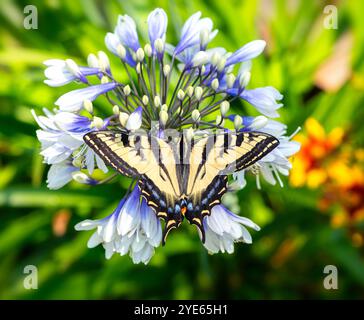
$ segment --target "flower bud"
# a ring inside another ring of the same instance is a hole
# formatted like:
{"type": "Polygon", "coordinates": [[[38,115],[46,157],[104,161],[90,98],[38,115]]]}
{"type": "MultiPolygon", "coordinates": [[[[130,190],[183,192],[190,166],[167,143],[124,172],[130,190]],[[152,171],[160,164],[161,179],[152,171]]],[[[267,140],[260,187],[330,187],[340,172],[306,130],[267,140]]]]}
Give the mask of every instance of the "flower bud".
{"type": "Polygon", "coordinates": [[[217,52],[213,53],[213,54],[211,58],[211,63],[213,66],[217,66],[217,65],[221,58],[221,55],[217,52]]]}
{"type": "Polygon", "coordinates": [[[243,73],[239,78],[239,84],[241,88],[246,87],[250,80],[251,74],[249,71],[247,71],[243,73]]]}
{"type": "Polygon", "coordinates": [[[120,109],[118,105],[114,105],[112,110],[114,115],[119,115],[120,111],[120,109]]]}
{"type": "Polygon", "coordinates": [[[163,104],[161,107],[161,111],[166,111],[167,112],[168,111],[168,107],[167,104],[163,104]]]}
{"type": "Polygon", "coordinates": [[[168,120],[168,113],[166,111],[162,110],[159,113],[159,119],[162,126],[165,126],[168,120]]]}
{"type": "Polygon", "coordinates": [[[234,119],[234,124],[235,130],[238,130],[241,126],[243,122],[242,117],[238,115],[236,115],[234,119]]]}
{"type": "Polygon", "coordinates": [[[125,59],[126,55],[126,51],[125,47],[121,44],[119,44],[116,49],[117,51],[118,56],[123,60],[125,59]]]}
{"type": "Polygon", "coordinates": [[[166,78],[168,75],[169,75],[171,67],[170,69],[170,65],[166,64],[167,65],[164,65],[163,69],[163,73],[166,78]]]}
{"type": "Polygon", "coordinates": [[[193,121],[198,122],[200,117],[200,112],[196,109],[192,111],[191,116],[191,117],[193,121]]]}
{"type": "Polygon", "coordinates": [[[225,116],[228,111],[230,107],[230,103],[228,101],[224,100],[220,105],[220,111],[222,116],[225,116]]]}
{"type": "Polygon", "coordinates": [[[224,123],[225,121],[221,115],[217,115],[216,118],[216,125],[220,126],[224,126],[224,123]]]}
{"type": "Polygon", "coordinates": [[[104,75],[101,79],[101,83],[104,84],[109,83],[109,78],[105,76],[104,75]]]}
{"type": "Polygon", "coordinates": [[[110,68],[110,64],[108,56],[103,51],[99,51],[98,54],[99,65],[101,70],[104,71],[109,70],[110,68]]]}
{"type": "Polygon", "coordinates": [[[215,80],[212,80],[211,84],[211,88],[215,91],[219,88],[219,82],[217,78],[213,79],[215,80]]]}
{"type": "Polygon", "coordinates": [[[219,61],[217,65],[217,67],[216,65],[218,71],[221,72],[224,70],[226,63],[226,58],[222,57],[219,61]]]}
{"type": "Polygon", "coordinates": [[[93,105],[92,101],[91,101],[87,99],[83,101],[83,106],[85,110],[91,114],[93,113],[93,105]]]}
{"type": "Polygon", "coordinates": [[[201,99],[203,93],[203,89],[199,86],[197,86],[196,88],[195,86],[194,92],[195,96],[198,101],[201,99]]]}
{"type": "Polygon", "coordinates": [[[148,105],[149,101],[149,100],[148,96],[144,95],[142,98],[142,101],[145,106],[148,105]]]}
{"type": "Polygon", "coordinates": [[[204,74],[206,70],[206,69],[205,65],[202,65],[201,68],[201,74],[204,74]]]}
{"type": "Polygon", "coordinates": [[[139,63],[137,63],[135,68],[138,75],[139,74],[141,73],[141,64],[139,63]]]}
{"type": "Polygon", "coordinates": [[[87,62],[88,66],[92,68],[99,68],[99,61],[96,56],[96,55],[91,53],[91,54],[88,55],[87,62]]]}
{"type": "Polygon", "coordinates": [[[155,48],[158,53],[163,53],[164,49],[164,41],[161,39],[159,38],[155,40],[154,45],[155,48]]]}
{"type": "Polygon", "coordinates": [[[131,90],[129,85],[126,85],[123,89],[124,95],[127,96],[131,93],[131,90]]]}
{"type": "Polygon", "coordinates": [[[235,82],[236,78],[234,74],[231,73],[227,75],[226,78],[226,83],[228,88],[232,88],[235,82]]]}
{"type": "Polygon", "coordinates": [[[192,65],[195,67],[200,66],[207,63],[208,61],[208,56],[206,52],[204,51],[200,51],[196,53],[192,59],[192,65]]]}
{"type": "Polygon", "coordinates": [[[128,119],[129,117],[129,115],[127,113],[123,112],[122,111],[119,115],[119,120],[122,126],[125,127],[128,119]]]}
{"type": "Polygon", "coordinates": [[[141,62],[142,61],[144,60],[145,54],[143,49],[142,48],[138,48],[136,52],[136,56],[137,60],[141,62]]]}
{"type": "Polygon", "coordinates": [[[180,100],[183,100],[185,96],[185,92],[181,89],[180,89],[177,94],[177,98],[180,100]]]}
{"type": "Polygon", "coordinates": [[[192,97],[194,92],[194,88],[192,86],[188,86],[186,90],[186,94],[191,98],[192,97]]]}
{"type": "Polygon", "coordinates": [[[79,183],[86,184],[90,183],[92,180],[88,175],[80,171],[74,171],[76,172],[72,172],[72,179],[77,182],[79,183]]]}
{"type": "Polygon", "coordinates": [[[150,44],[148,42],[144,47],[144,51],[146,56],[149,57],[153,56],[152,55],[152,48],[150,44]]]}
{"type": "Polygon", "coordinates": [[[82,168],[84,163],[84,157],[82,156],[78,156],[80,155],[77,156],[73,159],[72,164],[73,166],[78,168],[82,168]]]}
{"type": "Polygon", "coordinates": [[[104,124],[104,121],[99,117],[95,116],[93,119],[92,124],[92,126],[98,129],[102,128],[104,124]]]}
{"type": "Polygon", "coordinates": [[[159,107],[161,104],[161,100],[159,96],[158,95],[154,97],[154,103],[155,107],[159,107]]]}

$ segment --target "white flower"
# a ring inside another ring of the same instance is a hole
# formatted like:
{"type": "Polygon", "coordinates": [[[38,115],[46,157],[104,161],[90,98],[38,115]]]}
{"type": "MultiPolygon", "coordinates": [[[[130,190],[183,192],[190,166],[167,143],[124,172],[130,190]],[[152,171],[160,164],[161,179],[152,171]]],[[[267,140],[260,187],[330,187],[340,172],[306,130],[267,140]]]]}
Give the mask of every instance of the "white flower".
{"type": "Polygon", "coordinates": [[[97,228],[96,232],[92,235],[88,242],[88,247],[93,248],[101,243],[105,249],[105,256],[108,260],[115,253],[122,255],[129,253],[134,263],[138,263],[142,262],[146,265],[154,254],[154,248],[160,245],[162,237],[162,230],[159,220],[153,211],[146,203],[144,199],[140,200],[140,192],[138,187],[136,186],[131,194],[127,198],[122,200],[114,212],[109,216],[101,220],[86,220],[77,224],[75,227],[76,230],[89,230],[97,228]]]}
{"type": "Polygon", "coordinates": [[[134,112],[129,115],[131,116],[129,116],[125,126],[127,130],[136,130],[140,128],[142,123],[142,107],[138,107],[134,112]]]}
{"type": "Polygon", "coordinates": [[[90,86],[86,88],[74,90],[67,93],[58,98],[55,104],[59,107],[61,111],[76,112],[80,111],[83,107],[85,101],[91,101],[95,100],[98,96],[107,92],[114,89],[118,84],[114,82],[90,86]]]}
{"type": "MultiPolygon", "coordinates": [[[[283,183],[279,175],[289,176],[289,171],[292,167],[292,163],[287,159],[299,151],[300,147],[299,143],[295,141],[290,141],[296,132],[290,136],[286,136],[287,126],[277,121],[271,120],[267,120],[265,126],[261,127],[261,121],[255,121],[257,118],[250,117],[250,125],[246,126],[251,130],[256,130],[255,125],[259,125],[258,131],[267,133],[276,137],[279,141],[279,145],[254,165],[252,170],[257,175],[257,185],[260,190],[260,181],[259,177],[260,173],[268,183],[275,185],[277,181],[283,188],[283,183]]],[[[233,175],[237,180],[240,187],[244,187],[246,183],[245,180],[245,172],[249,168],[236,173],[233,175]]]]}
{"type": "MultiPolygon", "coordinates": [[[[87,167],[90,174],[93,172],[96,162],[98,167],[105,172],[107,172],[107,168],[104,163],[83,141],[83,136],[94,129],[91,128],[91,120],[86,117],[67,112],[59,112],[55,114],[52,113],[46,109],[43,109],[45,116],[37,116],[33,109],[31,112],[41,129],[37,130],[37,135],[38,139],[41,143],[41,154],[44,158],[45,163],[50,164],[58,164],[68,159],[72,161],[71,156],[76,150],[80,150],[78,156],[85,156],[85,166],[87,167]]],[[[48,174],[48,180],[52,182],[52,177],[48,174]]]]}
{"type": "Polygon", "coordinates": [[[77,66],[73,61],[74,60],[49,59],[43,62],[47,67],[44,73],[47,79],[43,81],[48,85],[54,87],[62,86],[71,82],[77,80],[87,83],[86,76],[98,74],[100,71],[98,68],[82,67],[77,66]]]}
{"type": "Polygon", "coordinates": [[[73,166],[72,165],[72,164],[67,161],[63,161],[63,162],[51,165],[51,166],[48,172],[47,179],[47,186],[49,189],[53,189],[53,190],[61,188],[72,180],[73,176],[72,174],[80,169],[73,166]]]}
{"type": "Polygon", "coordinates": [[[217,205],[212,208],[210,216],[206,216],[204,220],[205,235],[206,239],[204,245],[209,252],[209,253],[214,254],[221,251],[222,253],[226,252],[230,254],[234,252],[234,243],[237,242],[252,243],[252,238],[245,226],[246,226],[258,231],[261,229],[257,225],[247,218],[238,216],[231,212],[222,205],[217,205]]]}

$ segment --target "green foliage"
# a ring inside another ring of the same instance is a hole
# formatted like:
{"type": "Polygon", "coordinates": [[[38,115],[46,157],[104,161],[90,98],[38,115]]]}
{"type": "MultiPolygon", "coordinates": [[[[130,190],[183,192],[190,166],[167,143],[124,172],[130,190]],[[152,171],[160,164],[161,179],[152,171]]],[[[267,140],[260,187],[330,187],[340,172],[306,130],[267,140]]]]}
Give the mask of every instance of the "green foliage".
{"type": "MultiPolygon", "coordinates": [[[[364,298],[364,269],[363,250],[354,246],[345,229],[331,229],[329,214],[322,214],[317,208],[318,193],[304,188],[293,189],[285,179],[285,187],[263,185],[263,191],[257,192],[253,177],[247,187],[239,193],[241,214],[252,219],[261,225],[262,231],[253,233],[253,245],[237,244],[234,255],[221,254],[210,256],[200,243],[195,229],[185,224],[178,232],[172,232],[165,247],[160,247],[148,266],[133,265],[129,257],[113,256],[112,260],[105,260],[103,248],[87,249],[86,244],[91,232],[76,232],[72,226],[86,218],[96,218],[108,215],[125,192],[125,183],[89,188],[72,184],[59,191],[47,190],[45,184],[47,169],[39,155],[39,145],[35,133],[37,127],[30,113],[31,108],[39,113],[43,107],[53,109],[54,101],[70,88],[49,88],[43,82],[43,61],[50,58],[71,58],[84,65],[88,53],[105,50],[104,35],[113,29],[119,14],[127,13],[136,19],[142,35],[146,36],[146,16],[156,6],[164,7],[169,17],[168,41],[177,42],[180,27],[188,16],[198,10],[212,18],[220,32],[212,44],[232,50],[253,39],[264,38],[268,43],[266,55],[253,60],[251,87],[273,85],[285,95],[282,120],[288,124],[289,132],[302,125],[307,117],[314,116],[328,130],[338,126],[351,130],[351,143],[356,146],[363,145],[364,55],[364,25],[361,14],[364,10],[362,1],[338,1],[339,28],[335,30],[323,28],[323,8],[327,2],[315,1],[175,1],[128,1],[66,0],[32,1],[37,6],[39,18],[37,31],[23,29],[23,9],[27,2],[7,0],[0,3],[0,279],[0,299],[59,299],[140,298],[155,299],[212,298],[252,299],[259,298],[364,298]],[[332,93],[314,89],[315,74],[321,64],[335,52],[338,40],[348,31],[354,38],[351,54],[352,76],[338,91],[332,93]],[[337,265],[339,272],[339,289],[330,291],[323,288],[323,267],[330,264],[337,265]],[[26,265],[37,265],[39,272],[39,290],[26,290],[23,286],[23,270],[26,265]],[[65,235],[57,237],[52,230],[55,215],[63,210],[71,214],[65,235]]],[[[249,106],[233,105],[236,111],[254,112],[249,106]]],[[[117,60],[110,54],[113,67],[117,67],[117,60]]],[[[118,79],[125,77],[119,70],[118,79]]]]}

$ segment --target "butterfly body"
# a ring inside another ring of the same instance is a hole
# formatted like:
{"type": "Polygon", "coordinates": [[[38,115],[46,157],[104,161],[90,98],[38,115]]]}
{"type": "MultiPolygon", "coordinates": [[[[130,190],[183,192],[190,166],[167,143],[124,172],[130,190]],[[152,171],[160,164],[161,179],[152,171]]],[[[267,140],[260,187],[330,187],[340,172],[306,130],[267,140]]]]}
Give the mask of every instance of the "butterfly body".
{"type": "Polygon", "coordinates": [[[268,134],[256,132],[230,132],[216,133],[198,140],[188,140],[182,135],[166,136],[161,139],[143,131],[130,133],[119,131],[94,131],[85,135],[84,140],[105,162],[123,175],[138,179],[138,188],[150,207],[156,212],[157,216],[165,220],[163,239],[163,244],[170,230],[178,227],[185,217],[191,224],[196,225],[200,231],[203,242],[205,237],[203,223],[203,218],[211,213],[211,209],[216,205],[220,204],[222,196],[228,191],[228,174],[247,168],[260,159],[278,145],[278,140],[268,134]]]}

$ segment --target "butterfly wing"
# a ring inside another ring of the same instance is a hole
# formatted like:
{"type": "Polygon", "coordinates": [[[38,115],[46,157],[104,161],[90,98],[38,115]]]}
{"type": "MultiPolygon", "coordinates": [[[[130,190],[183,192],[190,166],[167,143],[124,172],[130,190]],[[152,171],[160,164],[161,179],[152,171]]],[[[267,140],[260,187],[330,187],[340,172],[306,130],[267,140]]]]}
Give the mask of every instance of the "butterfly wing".
{"type": "Polygon", "coordinates": [[[95,131],[89,133],[84,136],[84,140],[103,160],[107,164],[111,166],[117,171],[125,176],[139,179],[139,187],[143,196],[146,200],[149,206],[153,208],[159,217],[166,218],[168,208],[174,205],[176,199],[179,199],[181,192],[179,185],[175,164],[174,151],[170,145],[161,139],[155,137],[151,137],[145,133],[138,133],[128,134],[124,132],[104,131],[95,131]]]}
{"type": "Polygon", "coordinates": [[[196,224],[203,234],[202,221],[203,217],[210,214],[212,207],[220,203],[223,195],[227,190],[227,174],[242,170],[252,165],[278,146],[279,142],[276,138],[268,134],[259,132],[244,132],[236,133],[227,132],[220,134],[215,134],[204,138],[198,141],[191,147],[188,180],[185,192],[187,196],[192,200],[194,207],[189,213],[188,219],[191,223],[196,224]]]}

